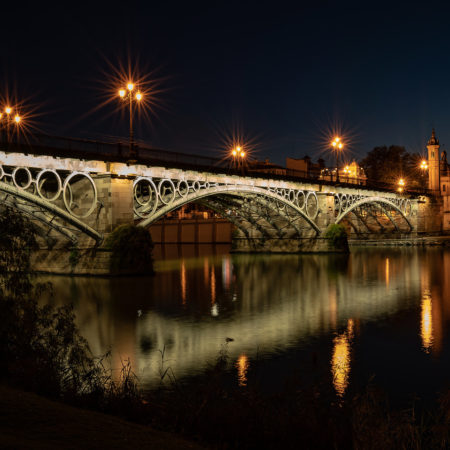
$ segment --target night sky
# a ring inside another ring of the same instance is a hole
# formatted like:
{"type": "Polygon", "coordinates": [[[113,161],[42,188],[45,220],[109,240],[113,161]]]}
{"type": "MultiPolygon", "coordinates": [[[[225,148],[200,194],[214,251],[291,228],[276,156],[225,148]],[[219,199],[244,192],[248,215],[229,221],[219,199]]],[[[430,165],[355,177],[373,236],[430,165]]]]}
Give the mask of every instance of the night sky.
{"type": "Polygon", "coordinates": [[[283,164],[286,156],[320,157],[334,127],[347,139],[348,157],[360,159],[376,145],[405,145],[409,151],[423,151],[433,125],[442,144],[450,146],[450,53],[449,10],[434,5],[381,3],[308,2],[309,6],[289,6],[280,2],[215,3],[177,2],[159,2],[60,3],[56,4],[18,2],[2,12],[1,41],[0,96],[15,97],[34,112],[33,125],[42,131],[58,135],[112,140],[127,137],[127,123],[116,110],[118,100],[96,109],[105,97],[111,67],[131,64],[142,76],[151,71],[158,84],[157,106],[150,120],[140,120],[137,131],[139,140],[163,149],[219,156],[223,138],[236,129],[255,144],[257,158],[268,158],[283,164]]]}

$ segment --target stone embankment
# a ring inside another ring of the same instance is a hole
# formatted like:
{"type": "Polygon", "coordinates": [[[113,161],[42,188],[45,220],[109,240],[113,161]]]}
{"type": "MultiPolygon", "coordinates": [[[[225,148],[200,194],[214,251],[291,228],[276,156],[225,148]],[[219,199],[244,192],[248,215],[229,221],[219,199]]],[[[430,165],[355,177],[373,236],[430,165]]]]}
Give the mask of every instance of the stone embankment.
{"type": "Polygon", "coordinates": [[[399,238],[390,238],[381,239],[383,238],[373,239],[349,239],[349,243],[350,247],[355,246],[425,246],[437,246],[450,247],[450,235],[438,235],[436,236],[407,236],[399,238]]]}

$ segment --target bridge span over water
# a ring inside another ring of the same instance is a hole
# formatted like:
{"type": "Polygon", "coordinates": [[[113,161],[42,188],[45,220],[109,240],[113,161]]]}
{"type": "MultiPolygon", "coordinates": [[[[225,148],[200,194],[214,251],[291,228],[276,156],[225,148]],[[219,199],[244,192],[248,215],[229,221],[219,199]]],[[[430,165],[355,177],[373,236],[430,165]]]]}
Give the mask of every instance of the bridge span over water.
{"type": "Polygon", "coordinates": [[[62,240],[80,246],[94,246],[101,243],[105,236],[122,223],[136,223],[142,227],[147,227],[183,205],[194,202],[205,205],[236,226],[235,249],[245,251],[294,251],[324,250],[327,245],[323,235],[328,226],[333,223],[342,223],[352,237],[364,237],[370,235],[402,235],[426,231],[430,223],[431,197],[414,193],[399,193],[390,188],[354,184],[346,182],[334,183],[306,173],[289,173],[285,176],[262,173],[251,173],[230,169],[226,162],[211,158],[152,150],[142,151],[140,160],[131,162],[110,148],[91,143],[91,148],[80,150],[80,145],[90,141],[73,141],[61,140],[57,146],[51,139],[49,144],[44,140],[24,146],[0,148],[0,193],[3,204],[13,207],[30,217],[39,225],[40,234],[50,246],[62,240]]]}

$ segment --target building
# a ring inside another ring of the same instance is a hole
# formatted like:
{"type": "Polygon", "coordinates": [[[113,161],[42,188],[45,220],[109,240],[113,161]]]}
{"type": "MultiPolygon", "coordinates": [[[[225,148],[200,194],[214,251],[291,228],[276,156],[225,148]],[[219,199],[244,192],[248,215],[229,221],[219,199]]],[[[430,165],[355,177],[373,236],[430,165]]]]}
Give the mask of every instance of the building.
{"type": "Polygon", "coordinates": [[[440,152],[440,145],[434,129],[432,129],[432,134],[427,144],[428,154],[428,187],[431,192],[442,199],[442,230],[450,230],[450,194],[449,190],[450,186],[450,167],[447,161],[447,156],[446,151],[440,152]]]}
{"type": "Polygon", "coordinates": [[[345,166],[339,169],[339,177],[341,182],[350,183],[354,184],[365,185],[367,181],[367,177],[365,173],[363,168],[359,166],[359,165],[354,159],[351,164],[345,166]]]}
{"type": "Polygon", "coordinates": [[[286,169],[283,167],[270,162],[269,159],[265,159],[265,161],[261,161],[255,160],[249,161],[246,170],[250,173],[259,173],[272,174],[277,175],[286,176],[286,169]]]}
{"type": "Polygon", "coordinates": [[[288,174],[293,175],[308,177],[314,176],[319,177],[322,171],[325,167],[325,161],[321,158],[314,164],[309,156],[305,156],[301,159],[286,157],[286,167],[288,174]]]}

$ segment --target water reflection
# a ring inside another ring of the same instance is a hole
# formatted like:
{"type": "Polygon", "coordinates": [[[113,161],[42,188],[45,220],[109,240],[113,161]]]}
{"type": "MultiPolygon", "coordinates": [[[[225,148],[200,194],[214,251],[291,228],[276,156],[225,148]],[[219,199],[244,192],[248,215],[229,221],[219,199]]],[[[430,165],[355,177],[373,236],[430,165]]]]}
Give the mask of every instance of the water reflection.
{"type": "Polygon", "coordinates": [[[292,349],[309,348],[318,337],[326,337],[333,350],[326,349],[326,361],[330,364],[336,392],[342,396],[348,387],[353,349],[360,338],[359,330],[355,335],[355,326],[372,321],[383,322],[388,317],[403,311],[413,311],[418,319],[411,329],[413,345],[417,346],[417,334],[421,336],[419,351],[438,352],[443,344],[443,331],[450,316],[450,252],[421,253],[415,249],[388,251],[354,251],[350,256],[328,255],[223,255],[157,262],[155,278],[115,279],[53,277],[55,297],[46,301],[74,303],[78,325],[96,355],[112,350],[114,368],[120,368],[120,360],[130,359],[143,385],[148,386],[158,383],[161,360],[159,350],[165,348],[165,358],[178,378],[202,372],[208,363],[215,360],[225,339],[233,338],[228,347],[230,359],[237,361],[238,383],[246,383],[250,359],[258,354],[260,358],[270,358],[292,349]]]}
{"type": "Polygon", "coordinates": [[[421,330],[422,346],[425,352],[430,353],[433,343],[433,335],[432,312],[432,304],[431,295],[429,291],[425,290],[422,295],[421,310],[421,330]]]}
{"type": "Polygon", "coordinates": [[[351,348],[350,344],[353,337],[353,330],[354,324],[352,319],[348,320],[347,330],[334,338],[334,342],[333,353],[331,361],[331,367],[333,382],[336,392],[339,396],[343,396],[349,383],[349,377],[351,366],[351,348]]]}
{"type": "Polygon", "coordinates": [[[242,387],[246,386],[247,384],[247,374],[250,365],[248,357],[244,354],[243,354],[241,355],[240,355],[236,363],[236,367],[238,371],[238,385],[242,387]]]}
{"type": "Polygon", "coordinates": [[[185,305],[186,303],[186,269],[184,259],[181,261],[180,278],[181,292],[182,304],[185,305]]]}

